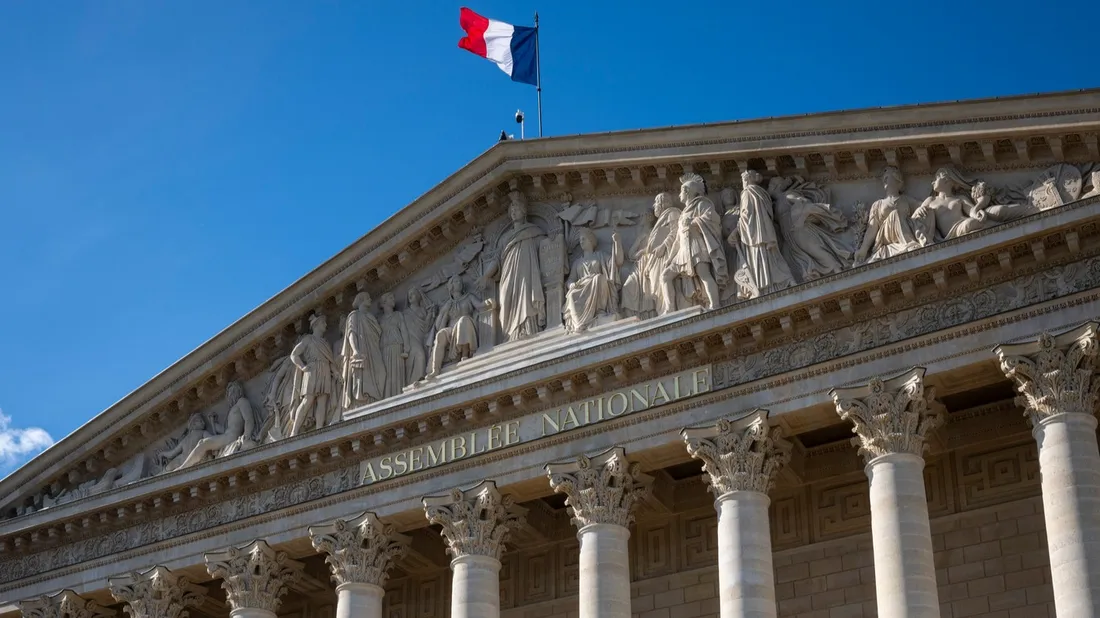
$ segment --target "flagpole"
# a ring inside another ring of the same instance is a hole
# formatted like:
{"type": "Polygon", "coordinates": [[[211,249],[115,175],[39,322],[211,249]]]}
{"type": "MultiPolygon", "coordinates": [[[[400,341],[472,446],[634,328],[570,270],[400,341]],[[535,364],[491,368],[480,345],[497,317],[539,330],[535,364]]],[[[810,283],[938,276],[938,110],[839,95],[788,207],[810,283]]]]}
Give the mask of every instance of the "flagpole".
{"type": "Polygon", "coordinates": [[[537,105],[539,138],[543,137],[542,108],[541,66],[541,56],[539,46],[539,17],[537,11],[534,16],[535,31],[536,53],[537,105]]]}

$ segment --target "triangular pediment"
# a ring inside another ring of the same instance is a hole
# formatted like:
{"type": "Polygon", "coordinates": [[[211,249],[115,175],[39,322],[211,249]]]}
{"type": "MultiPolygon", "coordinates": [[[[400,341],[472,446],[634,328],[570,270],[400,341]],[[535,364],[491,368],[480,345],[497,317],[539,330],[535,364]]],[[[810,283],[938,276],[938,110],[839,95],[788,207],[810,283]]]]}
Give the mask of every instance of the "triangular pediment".
{"type": "MultiPolygon", "coordinates": [[[[403,405],[409,412],[370,440],[402,440],[419,425],[450,423],[448,415],[418,421],[415,405],[447,390],[538,368],[542,364],[714,308],[727,307],[925,247],[951,236],[953,228],[927,214],[923,231],[913,216],[931,194],[938,169],[950,170],[950,191],[975,204],[988,192],[991,217],[1020,218],[1088,197],[1097,187],[1100,90],[1075,93],[834,113],[712,125],[504,142],[474,160],[325,263],[217,335],[3,481],[0,486],[5,517],[34,516],[144,483],[170,495],[198,479],[211,461],[233,458],[362,415],[403,405]],[[896,169],[909,237],[865,238],[892,224],[883,189],[885,169],[896,169]],[[766,234],[747,213],[765,203],[772,214],[773,253],[761,253],[766,234]],[[769,279],[756,271],[776,263],[788,269],[769,279]]],[[[452,419],[489,412],[517,397],[543,398],[535,384],[461,410],[452,419]]],[[[581,366],[587,384],[611,376],[581,366]]],[[[664,358],[693,353],[662,342],[664,358]]],[[[573,378],[557,376],[556,388],[567,389],[573,378]]]]}

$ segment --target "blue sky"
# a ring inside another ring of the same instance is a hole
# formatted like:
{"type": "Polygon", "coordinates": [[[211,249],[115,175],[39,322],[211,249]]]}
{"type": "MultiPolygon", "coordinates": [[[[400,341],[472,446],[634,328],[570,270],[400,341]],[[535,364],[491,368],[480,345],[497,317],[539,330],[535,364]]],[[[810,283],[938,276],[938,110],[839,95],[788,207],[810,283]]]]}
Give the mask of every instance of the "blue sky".
{"type": "MultiPolygon", "coordinates": [[[[459,3],[418,1],[190,0],[186,2],[119,0],[111,2],[5,2],[0,7],[0,382],[0,474],[70,432],[361,235],[493,144],[518,107],[535,117],[535,89],[513,83],[491,64],[457,48],[459,3]]],[[[1093,87],[1098,86],[1093,33],[1082,4],[1003,2],[782,2],[658,2],[469,0],[471,8],[489,17],[527,26],[540,9],[546,132],[558,135],[1093,87]]]]}

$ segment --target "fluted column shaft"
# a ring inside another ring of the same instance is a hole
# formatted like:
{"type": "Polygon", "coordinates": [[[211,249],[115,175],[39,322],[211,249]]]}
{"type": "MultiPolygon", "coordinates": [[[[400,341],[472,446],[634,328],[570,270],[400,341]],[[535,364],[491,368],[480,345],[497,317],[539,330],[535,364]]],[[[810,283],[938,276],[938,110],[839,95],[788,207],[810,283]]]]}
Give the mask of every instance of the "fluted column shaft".
{"type": "Polygon", "coordinates": [[[1032,431],[1038,444],[1045,520],[1052,579],[1058,615],[1079,616],[1100,616],[1100,455],[1096,437],[1097,419],[1091,415],[1069,413],[1056,415],[1040,421],[1032,431]]]}
{"type": "Polygon", "coordinates": [[[854,442],[865,459],[869,485],[877,606],[879,616],[895,618],[938,618],[940,614],[925,487],[923,477],[925,440],[928,432],[943,422],[939,406],[934,404],[934,390],[924,386],[924,368],[916,368],[888,380],[874,379],[866,386],[833,390],[832,394],[838,413],[842,419],[853,423],[854,442]]]}
{"type": "Polygon", "coordinates": [[[335,614],[335,618],[383,618],[383,599],[384,591],[380,586],[366,583],[349,582],[338,585],[336,589],[337,597],[337,602],[335,614]]]}
{"type": "Polygon", "coordinates": [[[578,533],[580,544],[579,567],[579,595],[582,600],[579,618],[629,618],[631,614],[631,598],[629,564],[629,529],[621,525],[596,523],[582,527],[578,533]]]}
{"type": "Polygon", "coordinates": [[[939,616],[939,606],[926,493],[923,475],[924,461],[922,457],[907,453],[893,453],[874,458],[865,468],[869,483],[874,562],[878,611],[882,616],[939,616]]]}
{"type": "Polygon", "coordinates": [[[500,614],[499,573],[501,568],[500,560],[489,556],[468,554],[453,559],[451,563],[452,573],[451,618],[499,618],[500,614]]]}
{"type": "Polygon", "coordinates": [[[1020,394],[1016,402],[1025,407],[1038,448],[1045,521],[1055,606],[1057,616],[1100,616],[1100,456],[1096,435],[1097,421],[1095,417],[1097,398],[1095,376],[1100,345],[1097,324],[1091,322],[1056,336],[1044,333],[1031,342],[999,346],[994,350],[1006,375],[1015,383],[1020,394]]]}
{"type": "Polygon", "coordinates": [[[715,502],[718,513],[718,549],[720,618],[739,618],[744,617],[775,618],[776,605],[770,529],[768,514],[770,500],[766,494],[753,491],[735,491],[722,496],[715,502]]]}
{"type": "Polygon", "coordinates": [[[718,514],[718,548],[720,613],[722,618],[775,618],[777,613],[768,508],[771,502],[767,495],[779,470],[789,462],[791,444],[783,439],[779,431],[768,426],[768,411],[759,409],[735,420],[720,419],[715,425],[683,429],[681,433],[690,456],[702,461],[709,488],[717,497],[715,504],[718,514]]]}
{"type": "Polygon", "coordinates": [[[551,464],[546,467],[551,486],[556,492],[564,493],[580,540],[579,603],[579,618],[632,618],[629,563],[629,525],[633,519],[633,507],[649,493],[652,478],[641,473],[638,464],[631,464],[620,446],[590,458],[585,456],[569,462],[551,464]]]}

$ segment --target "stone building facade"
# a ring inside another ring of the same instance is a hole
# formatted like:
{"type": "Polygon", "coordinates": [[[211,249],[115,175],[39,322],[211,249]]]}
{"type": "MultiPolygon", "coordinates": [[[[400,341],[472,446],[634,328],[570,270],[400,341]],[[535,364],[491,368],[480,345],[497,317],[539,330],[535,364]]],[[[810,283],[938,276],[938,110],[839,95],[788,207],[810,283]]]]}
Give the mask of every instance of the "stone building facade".
{"type": "Polygon", "coordinates": [[[1100,615],[1100,466],[1096,418],[1100,288],[1100,90],[501,143],[0,483],[0,618],[94,618],[127,612],[133,618],[602,618],[1083,617],[1100,615]]]}

